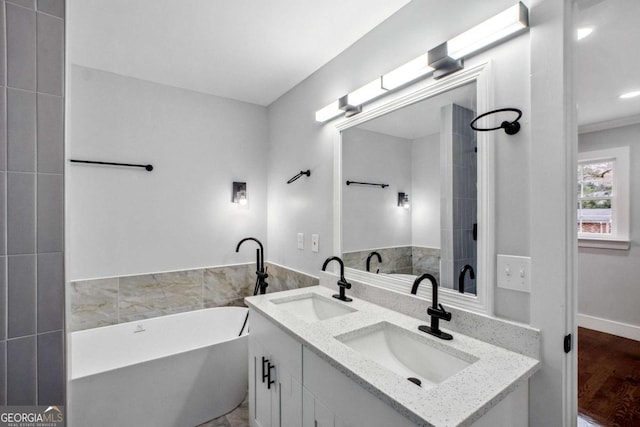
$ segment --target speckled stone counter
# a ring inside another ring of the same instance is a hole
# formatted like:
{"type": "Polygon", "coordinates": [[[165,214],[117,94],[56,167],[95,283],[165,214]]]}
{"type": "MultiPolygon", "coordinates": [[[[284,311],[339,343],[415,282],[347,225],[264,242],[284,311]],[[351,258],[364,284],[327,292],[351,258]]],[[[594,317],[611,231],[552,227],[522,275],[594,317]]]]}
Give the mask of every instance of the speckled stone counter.
{"type": "Polygon", "coordinates": [[[294,300],[311,293],[330,298],[336,291],[319,286],[307,288],[250,297],[245,300],[250,308],[254,309],[348,377],[417,424],[429,426],[469,426],[502,400],[506,396],[528,380],[539,368],[540,364],[538,360],[492,345],[447,329],[446,322],[441,322],[441,329],[453,334],[454,340],[444,341],[418,331],[417,327],[425,322],[356,298],[350,303],[336,301],[358,311],[316,322],[304,321],[272,301],[282,302],[288,299],[294,300]],[[404,329],[421,341],[445,352],[471,362],[469,366],[430,389],[418,388],[404,378],[380,366],[344,344],[334,337],[348,335],[364,328],[375,328],[381,321],[404,329]]]}

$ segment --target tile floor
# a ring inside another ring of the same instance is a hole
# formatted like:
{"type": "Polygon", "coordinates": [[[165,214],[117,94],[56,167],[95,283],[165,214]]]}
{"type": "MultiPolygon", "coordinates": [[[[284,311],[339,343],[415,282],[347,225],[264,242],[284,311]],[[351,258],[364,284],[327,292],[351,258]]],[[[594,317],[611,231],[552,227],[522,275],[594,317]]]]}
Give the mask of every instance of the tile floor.
{"type": "Polygon", "coordinates": [[[196,427],[249,427],[249,417],[248,396],[246,396],[242,403],[235,409],[231,412],[227,414],[207,422],[196,427]]]}

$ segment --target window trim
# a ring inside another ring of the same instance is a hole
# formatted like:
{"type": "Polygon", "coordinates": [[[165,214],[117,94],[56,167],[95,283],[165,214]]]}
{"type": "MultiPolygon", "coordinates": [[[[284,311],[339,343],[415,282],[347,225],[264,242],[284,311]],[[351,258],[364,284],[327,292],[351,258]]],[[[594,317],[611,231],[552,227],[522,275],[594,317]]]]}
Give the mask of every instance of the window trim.
{"type": "Polygon", "coordinates": [[[578,163],[582,163],[609,160],[614,160],[613,195],[615,202],[612,213],[614,226],[612,235],[599,236],[594,233],[578,233],[578,245],[581,247],[588,247],[610,249],[628,250],[630,245],[630,194],[629,190],[630,186],[630,146],[623,146],[612,148],[578,153],[578,163]]]}

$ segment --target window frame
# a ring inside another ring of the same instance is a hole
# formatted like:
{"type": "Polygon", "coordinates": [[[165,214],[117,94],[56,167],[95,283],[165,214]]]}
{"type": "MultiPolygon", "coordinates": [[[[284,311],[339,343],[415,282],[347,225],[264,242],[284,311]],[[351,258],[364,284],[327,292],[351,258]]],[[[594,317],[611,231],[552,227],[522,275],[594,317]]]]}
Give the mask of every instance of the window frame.
{"type": "MultiPolygon", "coordinates": [[[[630,217],[630,146],[625,146],[578,153],[578,164],[602,161],[614,161],[614,170],[612,186],[612,233],[607,235],[592,233],[586,233],[578,232],[578,246],[583,247],[589,247],[609,249],[617,249],[628,250],[630,243],[629,231],[630,217]]],[[[576,186],[579,181],[576,174],[576,186]]]]}

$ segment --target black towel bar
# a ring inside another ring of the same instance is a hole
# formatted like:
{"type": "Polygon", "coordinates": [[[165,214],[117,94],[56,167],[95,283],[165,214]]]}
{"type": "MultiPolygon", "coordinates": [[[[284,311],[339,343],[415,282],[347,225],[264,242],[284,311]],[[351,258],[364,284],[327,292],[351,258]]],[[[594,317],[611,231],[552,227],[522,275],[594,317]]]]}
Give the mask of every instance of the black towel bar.
{"type": "Polygon", "coordinates": [[[92,161],[88,160],[79,160],[71,159],[70,162],[77,163],[95,164],[102,165],[122,166],[131,167],[137,167],[146,169],[147,171],[151,171],[155,168],[150,164],[145,165],[137,164],[122,163],[112,162],[92,161]]]}
{"type": "Polygon", "coordinates": [[[388,184],[375,183],[361,182],[351,181],[347,180],[346,183],[347,186],[353,184],[362,185],[379,186],[382,188],[388,187],[390,185],[388,184]]]}

